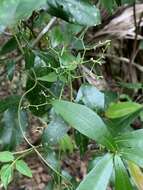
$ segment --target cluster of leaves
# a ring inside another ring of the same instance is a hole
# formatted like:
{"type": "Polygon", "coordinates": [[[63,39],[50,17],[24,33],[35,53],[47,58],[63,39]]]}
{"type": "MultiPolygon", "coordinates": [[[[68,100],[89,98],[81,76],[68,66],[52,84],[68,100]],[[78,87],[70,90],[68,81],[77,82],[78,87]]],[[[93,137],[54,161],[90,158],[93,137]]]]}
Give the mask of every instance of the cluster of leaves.
{"type": "MultiPolygon", "coordinates": [[[[9,28],[11,38],[0,48],[0,62],[5,64],[9,82],[13,80],[14,74],[19,59],[12,58],[9,62],[9,57],[13,52],[17,55],[20,51],[25,62],[25,66],[21,68],[20,75],[26,76],[25,93],[21,96],[14,94],[0,101],[0,112],[1,116],[0,133],[0,154],[1,170],[0,172],[2,185],[6,188],[12,179],[14,169],[27,176],[32,177],[31,171],[22,158],[34,150],[41,159],[53,170],[56,175],[54,183],[49,184],[48,189],[56,189],[56,184],[59,183],[63,185],[63,189],[67,190],[67,180],[71,182],[74,189],[80,190],[95,189],[100,189],[105,190],[110,180],[112,186],[117,190],[130,190],[136,187],[140,189],[141,185],[142,173],[139,167],[143,167],[143,153],[141,150],[143,143],[142,137],[143,133],[142,129],[135,131],[130,126],[137,117],[141,117],[143,109],[142,105],[131,101],[125,102],[120,102],[120,98],[114,93],[110,92],[100,92],[95,86],[87,84],[82,84],[77,92],[72,83],[78,80],[84,78],[81,71],[82,65],[90,63],[94,66],[98,63],[96,60],[85,60],[85,52],[96,47],[87,46],[84,42],[84,35],[88,27],[97,25],[101,22],[99,9],[93,5],[87,0],[44,0],[39,1],[35,0],[0,0],[0,32],[7,34],[4,29],[9,28]],[[96,142],[100,146],[99,150],[100,154],[94,161],[92,168],[83,180],[79,185],[68,173],[62,169],[57,157],[61,151],[65,153],[71,153],[76,149],[80,149],[81,155],[85,153],[90,139],[96,142]],[[27,130],[29,112],[36,116],[49,126],[43,130],[42,139],[42,147],[38,150],[39,147],[32,146],[31,148],[20,153],[14,152],[16,147],[20,144],[23,138],[31,145],[24,134],[27,130]],[[55,16],[64,20],[56,23],[45,37],[43,37],[37,47],[32,46],[35,35],[34,27],[42,29],[45,22],[49,21],[50,15],[55,16]],[[71,138],[71,131],[70,126],[77,130],[71,138]],[[60,100],[66,97],[69,101],[60,100]],[[59,144],[58,151],[54,150],[59,144]],[[39,17],[35,19],[34,14],[39,17]],[[80,72],[82,76],[78,76],[80,72]],[[32,16],[30,15],[35,11],[32,16]]],[[[118,5],[125,3],[133,3],[133,1],[120,1],[114,0],[106,1],[102,0],[99,2],[112,12],[118,5]]],[[[21,86],[23,81],[21,80],[21,86]]]]}

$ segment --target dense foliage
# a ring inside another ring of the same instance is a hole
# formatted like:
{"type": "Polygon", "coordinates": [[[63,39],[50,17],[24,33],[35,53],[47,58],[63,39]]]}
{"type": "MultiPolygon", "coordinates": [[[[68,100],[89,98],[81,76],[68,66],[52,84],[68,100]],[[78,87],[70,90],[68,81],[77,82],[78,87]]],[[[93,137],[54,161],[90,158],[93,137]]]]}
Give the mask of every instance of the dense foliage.
{"type": "MultiPolygon", "coordinates": [[[[48,166],[53,173],[55,180],[48,184],[48,189],[61,189],[65,190],[69,189],[84,190],[106,190],[108,185],[112,187],[116,190],[128,190],[137,189],[141,190],[141,183],[139,179],[143,177],[141,170],[143,166],[143,129],[135,130],[132,128],[132,124],[137,117],[142,121],[143,105],[134,101],[129,97],[122,102],[119,94],[105,89],[100,91],[94,84],[89,84],[86,75],[83,71],[87,68],[91,71],[96,68],[100,70],[102,64],[104,53],[111,46],[109,41],[101,42],[91,45],[86,43],[85,35],[89,27],[98,25],[102,22],[99,7],[102,6],[108,10],[110,14],[119,6],[125,4],[133,4],[134,0],[103,0],[99,1],[97,6],[87,0],[0,0],[0,28],[1,36],[6,35],[7,37],[4,44],[0,47],[0,64],[5,66],[8,81],[12,84],[16,73],[19,78],[15,89],[10,92],[11,95],[0,100],[0,160],[1,166],[0,175],[1,183],[6,190],[13,179],[15,170],[28,177],[32,177],[32,173],[24,158],[33,152],[48,166]],[[57,158],[60,153],[62,161],[62,155],[79,150],[82,157],[88,149],[88,145],[96,142],[97,146],[95,153],[92,157],[92,162],[88,162],[90,166],[89,173],[79,184],[74,177],[66,173],[57,158]],[[36,145],[32,144],[27,136],[30,126],[29,118],[32,116],[39,119],[46,126],[42,131],[40,142],[36,145]],[[93,50],[102,44],[103,48],[103,55],[99,60],[89,59],[86,56],[86,51],[93,50]],[[30,148],[20,151],[16,151],[24,139],[30,148]]],[[[95,79],[97,81],[102,78],[99,71],[95,79]]]]}

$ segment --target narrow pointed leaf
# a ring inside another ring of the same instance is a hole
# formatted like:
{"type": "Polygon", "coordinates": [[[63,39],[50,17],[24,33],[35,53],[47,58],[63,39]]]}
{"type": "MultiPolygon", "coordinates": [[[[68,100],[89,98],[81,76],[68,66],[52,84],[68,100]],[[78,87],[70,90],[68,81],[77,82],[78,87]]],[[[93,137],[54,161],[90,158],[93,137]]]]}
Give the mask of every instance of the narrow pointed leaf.
{"type": "Polygon", "coordinates": [[[96,165],[89,173],[85,178],[80,184],[76,190],[106,190],[110,177],[112,173],[113,167],[113,159],[112,155],[108,154],[103,157],[103,158],[98,161],[96,165]]]}
{"type": "Polygon", "coordinates": [[[121,159],[117,154],[114,158],[115,166],[115,190],[133,190],[132,186],[130,182],[128,174],[124,165],[121,159]]]}
{"type": "Polygon", "coordinates": [[[100,117],[94,112],[90,109],[85,106],[79,104],[71,103],[71,102],[55,100],[54,102],[53,100],[53,105],[55,109],[55,111],[59,113],[63,118],[63,119],[76,129],[81,133],[88,137],[97,141],[102,144],[111,148],[113,148],[113,144],[114,144],[112,137],[107,127],[100,117]]]}

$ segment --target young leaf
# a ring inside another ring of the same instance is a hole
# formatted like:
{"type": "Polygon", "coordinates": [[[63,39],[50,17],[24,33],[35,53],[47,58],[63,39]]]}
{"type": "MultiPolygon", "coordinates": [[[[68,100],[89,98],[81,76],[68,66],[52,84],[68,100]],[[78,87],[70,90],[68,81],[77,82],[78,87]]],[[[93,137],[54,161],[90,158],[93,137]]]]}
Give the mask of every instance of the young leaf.
{"type": "Polygon", "coordinates": [[[0,152],[0,162],[9,162],[14,160],[14,157],[12,153],[8,151],[2,151],[4,152],[0,152]]]}
{"type": "Polygon", "coordinates": [[[132,186],[129,179],[126,169],[121,159],[117,154],[114,158],[115,166],[115,189],[118,190],[122,190],[120,189],[125,190],[133,190],[132,186]]]}
{"type": "Polygon", "coordinates": [[[8,164],[4,165],[3,165],[0,172],[1,181],[3,185],[5,188],[6,190],[8,185],[10,182],[11,182],[13,173],[13,169],[12,165],[8,164]]]}
{"type": "Polygon", "coordinates": [[[113,167],[113,159],[112,155],[108,154],[103,157],[103,158],[99,160],[95,166],[89,173],[85,178],[80,184],[76,190],[89,190],[87,189],[94,190],[106,190],[108,185],[109,179],[112,173],[113,167]]]}
{"type": "Polygon", "coordinates": [[[141,170],[137,165],[132,162],[128,162],[129,169],[132,177],[134,181],[138,188],[138,190],[143,190],[143,174],[141,170]]]}
{"type": "Polygon", "coordinates": [[[51,15],[59,17],[69,22],[78,24],[88,26],[93,26],[99,24],[100,24],[100,16],[99,9],[97,9],[94,5],[90,4],[87,0],[86,1],[68,0],[47,0],[48,7],[48,11],[51,15]]]}
{"type": "Polygon", "coordinates": [[[137,103],[131,102],[118,102],[120,103],[115,103],[110,105],[106,112],[106,116],[109,118],[113,119],[120,118],[124,116],[128,115],[135,112],[139,110],[142,110],[143,108],[143,106],[137,103]]]}
{"type": "Polygon", "coordinates": [[[19,161],[16,161],[15,165],[16,163],[16,170],[20,172],[22,174],[26,176],[31,178],[32,176],[32,172],[30,168],[28,166],[26,162],[22,160],[17,160],[19,161]]]}
{"type": "Polygon", "coordinates": [[[63,119],[76,129],[81,133],[90,138],[95,140],[104,145],[108,147],[113,148],[114,144],[113,140],[112,142],[112,137],[107,127],[99,116],[94,112],[85,106],[79,104],[71,103],[71,102],[55,100],[54,102],[53,100],[53,105],[55,109],[55,111],[59,113],[63,118],[63,119]]]}
{"type": "Polygon", "coordinates": [[[98,90],[95,86],[91,85],[82,85],[79,90],[77,95],[76,100],[78,102],[82,101],[85,105],[92,109],[97,109],[95,108],[104,109],[105,103],[105,98],[103,93],[98,90]]]}

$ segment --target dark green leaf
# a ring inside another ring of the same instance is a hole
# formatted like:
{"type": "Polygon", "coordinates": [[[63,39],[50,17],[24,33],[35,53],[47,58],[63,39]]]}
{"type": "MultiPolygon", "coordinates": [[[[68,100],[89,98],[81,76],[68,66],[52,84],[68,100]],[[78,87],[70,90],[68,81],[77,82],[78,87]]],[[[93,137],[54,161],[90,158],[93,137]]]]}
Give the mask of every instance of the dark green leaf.
{"type": "Polygon", "coordinates": [[[76,23],[81,25],[92,26],[96,25],[100,23],[100,15],[99,10],[94,6],[87,2],[89,1],[73,0],[52,0],[47,0],[48,7],[48,11],[51,15],[59,17],[67,21],[72,23],[76,23]]]}
{"type": "Polygon", "coordinates": [[[86,136],[95,140],[102,144],[111,148],[111,147],[113,148],[114,141],[113,143],[112,141],[112,137],[107,127],[99,116],[94,112],[85,106],[78,104],[73,103],[65,101],[60,101],[56,100],[52,102],[55,109],[55,111],[61,115],[65,121],[69,123],[70,125],[86,136]]]}
{"type": "Polygon", "coordinates": [[[96,165],[89,173],[85,178],[80,184],[78,188],[75,190],[85,190],[89,189],[94,190],[101,190],[99,189],[106,190],[107,188],[107,184],[108,186],[109,179],[112,173],[113,167],[113,159],[112,155],[106,154],[103,158],[98,161],[96,165]]]}
{"type": "Polygon", "coordinates": [[[19,101],[20,101],[20,97],[18,96],[10,96],[2,100],[0,100],[0,113],[1,113],[8,109],[9,108],[14,107],[18,107],[19,101]]]}
{"type": "MultiPolygon", "coordinates": [[[[12,150],[10,149],[15,149],[16,146],[21,143],[21,142],[23,138],[18,122],[17,113],[17,109],[12,108],[5,111],[5,112],[3,116],[2,120],[0,124],[0,148],[3,149],[12,150]]],[[[21,117],[22,118],[20,118],[22,126],[24,133],[28,125],[27,124],[27,116],[26,112],[22,111],[20,113],[21,117]]]]}
{"type": "Polygon", "coordinates": [[[11,62],[8,62],[6,66],[7,66],[6,70],[7,68],[7,75],[9,80],[12,81],[14,75],[15,67],[16,63],[13,61],[9,61],[11,62]]]}
{"type": "Polygon", "coordinates": [[[32,176],[32,172],[30,168],[28,166],[26,162],[22,160],[18,160],[18,162],[17,160],[15,164],[16,166],[16,170],[20,172],[22,174],[26,176],[31,178],[32,176]]]}
{"type": "Polygon", "coordinates": [[[13,37],[9,39],[2,47],[0,51],[0,55],[4,55],[5,54],[10,53],[17,48],[17,42],[15,38],[13,37]]]}
{"type": "Polygon", "coordinates": [[[115,189],[118,190],[133,190],[133,188],[129,179],[129,177],[127,173],[126,169],[121,159],[117,154],[114,158],[115,166],[115,189]]]}

